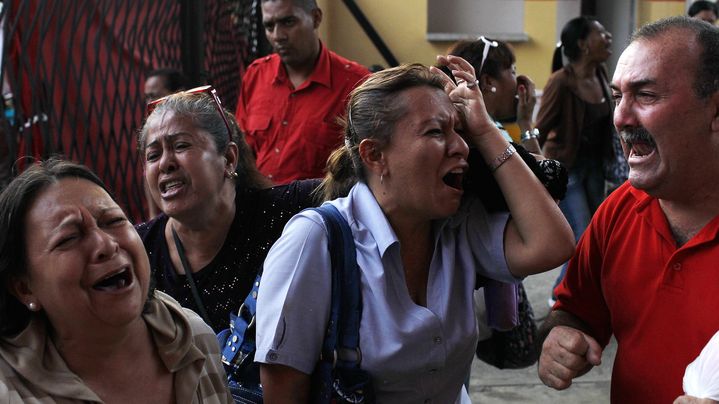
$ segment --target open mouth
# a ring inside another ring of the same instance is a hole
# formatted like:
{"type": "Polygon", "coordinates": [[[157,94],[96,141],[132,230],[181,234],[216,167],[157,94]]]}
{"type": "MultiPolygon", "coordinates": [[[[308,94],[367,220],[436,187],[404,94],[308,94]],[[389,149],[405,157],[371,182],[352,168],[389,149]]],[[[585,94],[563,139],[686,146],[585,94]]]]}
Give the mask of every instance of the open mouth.
{"type": "Polygon", "coordinates": [[[96,283],[92,286],[94,290],[103,291],[116,291],[121,290],[129,286],[132,282],[132,274],[129,268],[123,268],[120,272],[109,275],[96,283]]]}
{"type": "Polygon", "coordinates": [[[652,153],[655,149],[655,145],[651,144],[651,143],[639,141],[640,142],[633,142],[629,144],[631,148],[631,156],[641,157],[646,156],[652,153]]]}
{"type": "Polygon", "coordinates": [[[459,169],[460,170],[454,170],[445,175],[442,179],[445,184],[452,188],[459,190],[463,190],[462,182],[463,176],[463,170],[459,169]]]}
{"type": "Polygon", "coordinates": [[[624,131],[621,134],[622,141],[630,148],[630,156],[637,157],[643,157],[652,154],[656,149],[656,145],[650,133],[646,129],[638,128],[637,129],[624,131]]]}
{"type": "Polygon", "coordinates": [[[183,186],[185,182],[178,180],[174,180],[170,181],[164,182],[160,184],[160,189],[161,193],[165,194],[166,193],[171,193],[177,190],[183,186]]]}

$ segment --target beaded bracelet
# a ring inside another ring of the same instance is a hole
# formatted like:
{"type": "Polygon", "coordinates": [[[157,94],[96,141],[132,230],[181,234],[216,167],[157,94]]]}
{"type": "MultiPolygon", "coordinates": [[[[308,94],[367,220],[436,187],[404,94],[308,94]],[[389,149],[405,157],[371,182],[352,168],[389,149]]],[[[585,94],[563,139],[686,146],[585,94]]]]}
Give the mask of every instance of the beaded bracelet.
{"type": "Polygon", "coordinates": [[[489,164],[489,168],[491,172],[495,171],[503,164],[514,154],[517,152],[513,145],[509,144],[507,148],[489,164]]]}

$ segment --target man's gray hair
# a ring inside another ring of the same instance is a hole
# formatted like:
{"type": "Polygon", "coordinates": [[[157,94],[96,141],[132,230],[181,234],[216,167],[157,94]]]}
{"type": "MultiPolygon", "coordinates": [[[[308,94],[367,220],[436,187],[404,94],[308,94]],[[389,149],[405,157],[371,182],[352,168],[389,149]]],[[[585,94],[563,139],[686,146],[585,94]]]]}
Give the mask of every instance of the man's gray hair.
{"type": "Polygon", "coordinates": [[[699,57],[699,65],[696,69],[696,75],[693,87],[696,95],[700,98],[704,99],[715,93],[719,88],[719,28],[703,21],[683,16],[675,16],[662,19],[644,26],[633,33],[630,42],[656,39],[673,30],[687,31],[687,42],[692,38],[688,36],[693,34],[696,41],[702,48],[702,53],[699,57]]]}

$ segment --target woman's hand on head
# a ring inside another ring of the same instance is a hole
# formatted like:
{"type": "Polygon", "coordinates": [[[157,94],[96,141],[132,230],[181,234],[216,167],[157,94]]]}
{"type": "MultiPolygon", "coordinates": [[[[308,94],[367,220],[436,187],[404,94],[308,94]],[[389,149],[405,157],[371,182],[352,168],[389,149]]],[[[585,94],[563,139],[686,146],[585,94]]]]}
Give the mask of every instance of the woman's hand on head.
{"type": "Polygon", "coordinates": [[[478,146],[478,141],[484,136],[494,132],[499,135],[498,129],[486,110],[484,102],[477,80],[473,66],[461,57],[450,55],[444,56],[440,54],[437,58],[438,64],[449,68],[458,84],[439,69],[435,67],[430,68],[433,73],[440,75],[444,81],[444,87],[451,100],[463,115],[465,131],[472,142],[478,146]]]}
{"type": "Polygon", "coordinates": [[[520,129],[524,126],[528,130],[531,128],[533,112],[536,105],[536,98],[535,85],[531,79],[523,75],[517,76],[517,95],[518,99],[517,108],[517,122],[520,129]]]}

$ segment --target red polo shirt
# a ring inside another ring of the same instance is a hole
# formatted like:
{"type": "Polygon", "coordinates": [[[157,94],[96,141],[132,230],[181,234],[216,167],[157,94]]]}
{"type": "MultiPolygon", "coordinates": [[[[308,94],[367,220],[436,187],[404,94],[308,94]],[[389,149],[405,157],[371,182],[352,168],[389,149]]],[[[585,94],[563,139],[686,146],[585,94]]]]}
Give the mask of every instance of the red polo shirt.
{"type": "Polygon", "coordinates": [[[322,177],[329,154],[342,143],[343,135],[337,119],[344,115],[348,93],[369,73],[367,69],[332,52],[322,45],[320,54],[312,75],[299,88],[294,88],[278,55],[274,54],[254,61],[248,68],[244,76],[236,115],[240,126],[245,133],[248,143],[256,155],[256,163],[260,171],[277,184],[287,183],[293,180],[322,177]]]}
{"type": "Polygon", "coordinates": [[[682,393],[682,379],[686,366],[694,360],[719,327],[719,215],[711,221],[684,246],[677,248],[666,218],[657,200],[625,183],[600,206],[580,241],[564,280],[557,289],[558,302],[555,308],[572,313],[587,323],[598,342],[605,346],[613,333],[619,343],[612,374],[611,399],[613,403],[670,403],[682,393]]]}

